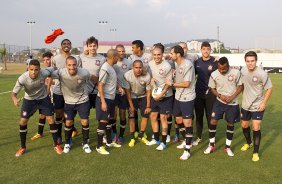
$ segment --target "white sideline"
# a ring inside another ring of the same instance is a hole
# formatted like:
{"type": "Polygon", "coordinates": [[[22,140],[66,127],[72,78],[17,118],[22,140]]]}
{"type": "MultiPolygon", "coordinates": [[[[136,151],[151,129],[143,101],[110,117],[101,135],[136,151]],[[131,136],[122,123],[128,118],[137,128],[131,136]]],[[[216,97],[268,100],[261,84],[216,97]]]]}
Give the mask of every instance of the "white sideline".
{"type": "Polygon", "coordinates": [[[6,91],[8,92],[4,92],[0,93],[0,95],[12,92],[13,91],[6,91]]]}

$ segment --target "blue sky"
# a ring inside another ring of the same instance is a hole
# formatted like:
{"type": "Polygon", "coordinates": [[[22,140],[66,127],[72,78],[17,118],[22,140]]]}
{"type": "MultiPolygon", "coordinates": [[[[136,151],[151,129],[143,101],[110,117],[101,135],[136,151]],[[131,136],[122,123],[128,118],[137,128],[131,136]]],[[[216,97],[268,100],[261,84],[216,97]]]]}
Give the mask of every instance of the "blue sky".
{"type": "Polygon", "coordinates": [[[60,42],[63,38],[68,38],[73,42],[73,46],[81,46],[83,41],[88,37],[93,35],[100,40],[114,40],[131,41],[137,39],[142,39],[147,46],[159,42],[165,43],[183,41],[194,39],[217,38],[217,25],[220,29],[220,40],[226,44],[224,46],[245,48],[262,47],[267,48],[282,49],[282,12],[281,14],[282,1],[276,0],[238,0],[234,1],[224,0],[116,0],[55,0],[44,1],[40,0],[1,0],[0,23],[1,21],[0,36],[0,43],[20,45],[29,45],[29,27],[26,22],[30,20],[37,22],[32,28],[33,32],[33,48],[50,47],[44,43],[44,37],[51,33],[53,28],[61,28],[65,31],[64,35],[58,38],[51,46],[58,46],[60,42]],[[106,25],[99,24],[99,21],[108,21],[106,25]],[[110,29],[117,29],[111,32],[110,29]]]}

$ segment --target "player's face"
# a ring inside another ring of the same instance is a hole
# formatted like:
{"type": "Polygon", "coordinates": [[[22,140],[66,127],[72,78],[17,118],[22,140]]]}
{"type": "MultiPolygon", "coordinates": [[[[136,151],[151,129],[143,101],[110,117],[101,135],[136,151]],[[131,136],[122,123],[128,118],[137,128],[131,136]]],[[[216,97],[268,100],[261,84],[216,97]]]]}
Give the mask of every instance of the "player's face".
{"type": "Polygon", "coordinates": [[[38,77],[40,69],[40,66],[30,65],[29,65],[28,69],[29,73],[29,77],[32,79],[36,79],[38,77]]]}
{"type": "Polygon", "coordinates": [[[135,63],[133,67],[133,71],[135,76],[141,76],[143,71],[143,67],[141,63],[135,63]]]}
{"type": "Polygon", "coordinates": [[[89,53],[87,45],[84,45],[83,51],[84,55],[88,55],[89,53]]]}
{"type": "Polygon", "coordinates": [[[163,54],[161,50],[162,49],[156,48],[155,48],[152,53],[153,57],[154,60],[157,64],[162,62],[163,54]]]}
{"type": "Polygon", "coordinates": [[[124,59],[125,55],[125,49],[123,47],[119,47],[115,50],[117,50],[119,59],[122,60],[124,59]]]}
{"type": "Polygon", "coordinates": [[[114,64],[116,64],[119,58],[118,54],[114,56],[113,61],[114,59],[114,64]]]}
{"type": "Polygon", "coordinates": [[[51,65],[51,58],[47,57],[44,57],[43,60],[43,62],[46,67],[50,67],[51,65]]]}
{"type": "Polygon", "coordinates": [[[256,58],[253,56],[248,56],[247,58],[246,56],[245,62],[248,69],[248,70],[252,71],[255,70],[257,62],[256,58]]]}
{"type": "Polygon", "coordinates": [[[67,40],[66,40],[62,43],[61,47],[63,52],[68,53],[69,53],[72,47],[70,42],[67,40]]]}
{"type": "Polygon", "coordinates": [[[229,69],[229,66],[226,64],[221,65],[221,64],[218,63],[218,71],[223,75],[227,73],[229,69]]]}
{"type": "Polygon", "coordinates": [[[210,57],[211,49],[210,47],[203,47],[202,46],[201,51],[203,58],[209,58],[210,57]]]}
{"type": "Polygon", "coordinates": [[[186,57],[188,50],[187,46],[185,44],[181,43],[178,45],[181,46],[183,48],[184,52],[184,57],[186,57]]]}
{"type": "Polygon", "coordinates": [[[176,61],[177,59],[177,55],[174,51],[174,49],[172,49],[170,54],[170,58],[172,61],[176,61]]]}
{"type": "Polygon", "coordinates": [[[71,76],[76,75],[77,71],[77,61],[73,59],[69,59],[66,61],[66,65],[68,72],[71,76]]]}
{"type": "Polygon", "coordinates": [[[135,53],[135,55],[139,53],[140,49],[140,48],[135,45],[132,45],[132,51],[134,55],[135,53]]]}
{"type": "Polygon", "coordinates": [[[95,55],[96,55],[98,47],[98,45],[96,43],[92,43],[87,46],[89,54],[90,55],[94,56],[95,55]]]}

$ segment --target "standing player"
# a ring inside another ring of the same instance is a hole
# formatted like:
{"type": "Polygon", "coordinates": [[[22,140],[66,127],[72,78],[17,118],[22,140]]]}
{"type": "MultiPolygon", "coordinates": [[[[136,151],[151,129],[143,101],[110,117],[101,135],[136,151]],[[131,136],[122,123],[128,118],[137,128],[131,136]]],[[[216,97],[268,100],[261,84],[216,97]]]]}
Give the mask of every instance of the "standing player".
{"type": "Polygon", "coordinates": [[[118,143],[119,144],[123,144],[124,141],[123,138],[126,126],[126,109],[128,109],[128,101],[125,94],[123,89],[121,88],[125,88],[126,82],[124,78],[124,74],[129,70],[132,64],[131,61],[125,58],[125,49],[123,45],[117,45],[116,48],[118,55],[118,59],[117,63],[113,66],[116,72],[117,76],[117,82],[119,90],[117,90],[117,93],[115,97],[115,107],[116,105],[114,119],[110,119],[109,122],[111,123],[113,132],[113,141],[118,143]],[[116,124],[117,110],[118,110],[119,111],[120,127],[120,132],[118,136],[117,134],[116,124]]]}
{"type": "Polygon", "coordinates": [[[192,141],[193,133],[193,128],[192,123],[194,104],[194,99],[196,98],[195,87],[196,80],[195,79],[195,70],[193,64],[189,61],[183,58],[184,54],[184,50],[179,45],[172,48],[171,53],[171,59],[176,62],[176,66],[174,82],[171,80],[167,80],[166,84],[175,88],[176,89],[175,98],[173,106],[173,114],[175,117],[177,123],[181,124],[183,123],[185,127],[185,143],[184,152],[180,159],[183,160],[187,160],[190,156],[190,150],[192,141]]]}
{"type": "Polygon", "coordinates": [[[64,109],[66,122],[65,123],[65,132],[66,142],[64,148],[64,153],[68,153],[71,147],[70,142],[72,131],[72,126],[74,122],[75,115],[78,113],[81,119],[82,130],[83,138],[83,149],[86,153],[90,153],[91,150],[88,144],[89,134],[89,110],[90,112],[89,105],[89,100],[87,88],[87,81],[90,80],[90,74],[86,69],[78,68],[77,62],[78,63],[76,58],[72,56],[66,57],[66,67],[58,70],[52,73],[52,77],[59,80],[62,92],[65,100],[64,109]]]}
{"type": "Polygon", "coordinates": [[[55,147],[55,151],[59,154],[62,154],[62,148],[57,143],[57,130],[56,126],[54,122],[53,111],[53,106],[50,97],[48,96],[47,87],[44,83],[45,83],[45,79],[51,75],[52,69],[40,69],[40,64],[38,60],[32,59],[28,66],[28,70],[19,77],[13,90],[11,96],[15,106],[19,106],[21,99],[17,99],[17,95],[20,91],[22,87],[24,87],[25,93],[21,110],[20,128],[19,133],[20,131],[21,146],[19,150],[17,151],[15,156],[18,157],[26,152],[26,146],[27,124],[29,119],[38,109],[40,113],[46,116],[46,119],[50,126],[50,131],[52,135],[55,147]]]}
{"type": "Polygon", "coordinates": [[[218,69],[212,73],[209,82],[209,86],[212,93],[217,97],[213,105],[212,113],[209,128],[209,144],[208,148],[203,152],[206,154],[211,154],[215,149],[215,141],[216,129],[218,120],[222,119],[225,113],[225,119],[227,123],[226,138],[226,143],[224,151],[230,156],[235,156],[230,147],[233,138],[234,130],[234,123],[239,122],[240,120],[240,113],[238,101],[237,96],[242,90],[241,73],[238,69],[230,69],[228,60],[225,56],[219,59],[218,65],[218,69]]]}
{"type": "Polygon", "coordinates": [[[208,127],[211,119],[211,113],[214,101],[215,101],[215,97],[210,90],[208,86],[208,84],[211,73],[217,69],[217,62],[215,62],[215,58],[210,55],[211,51],[211,47],[209,43],[207,42],[203,42],[201,46],[201,49],[202,57],[195,61],[194,65],[196,74],[197,75],[196,90],[195,108],[196,120],[196,139],[193,143],[194,146],[198,145],[201,141],[203,128],[203,118],[205,112],[208,127]]]}
{"type": "MultiPolygon", "coordinates": [[[[43,133],[44,127],[46,120],[46,119],[45,115],[41,114],[39,116],[38,130],[37,134],[32,137],[31,140],[35,140],[39,138],[43,137],[43,133]]],[[[49,67],[51,66],[51,62],[53,55],[51,52],[47,52],[42,55],[44,65],[47,67],[49,67]]],[[[50,90],[52,83],[52,79],[51,77],[47,77],[45,81],[45,83],[47,86],[47,90],[50,96],[50,90]]]]}
{"type": "Polygon", "coordinates": [[[153,60],[149,64],[150,69],[152,73],[152,79],[155,90],[157,89],[161,91],[160,94],[154,95],[153,96],[151,107],[151,115],[150,115],[154,137],[151,141],[146,144],[151,145],[159,144],[159,145],[156,149],[160,151],[164,150],[166,147],[166,141],[168,125],[167,122],[167,114],[171,114],[172,110],[173,100],[173,95],[172,88],[166,84],[166,80],[172,80],[172,71],[171,66],[168,62],[163,60],[163,53],[161,48],[155,47],[153,50],[153,60]],[[157,118],[159,113],[162,127],[162,141],[160,144],[159,138],[159,129],[158,122],[157,118]]]}
{"type": "Polygon", "coordinates": [[[110,49],[107,53],[107,62],[104,63],[100,70],[99,77],[98,88],[98,92],[96,100],[96,117],[99,122],[98,129],[97,127],[98,144],[96,148],[96,151],[101,154],[106,155],[110,153],[103,147],[103,137],[106,131],[107,142],[106,145],[109,147],[121,147],[121,145],[112,142],[111,133],[111,124],[109,123],[109,119],[114,117],[114,110],[115,112],[114,102],[117,85],[117,76],[115,71],[113,65],[117,63],[118,57],[118,52],[114,49],[110,49]]]}
{"type": "Polygon", "coordinates": [[[134,134],[135,130],[135,125],[134,118],[138,113],[138,109],[140,109],[142,118],[141,121],[141,129],[137,138],[147,145],[148,141],[144,136],[145,130],[148,122],[149,114],[151,110],[151,88],[150,84],[151,78],[149,72],[142,76],[143,70],[143,65],[142,61],[136,59],[133,63],[133,69],[129,71],[124,74],[124,77],[127,82],[126,86],[125,86],[127,98],[129,103],[130,108],[129,109],[129,117],[130,135],[131,139],[129,143],[129,147],[133,147],[135,144],[135,138],[134,134]]]}
{"type": "Polygon", "coordinates": [[[187,43],[183,42],[179,42],[179,43],[178,45],[182,47],[184,51],[184,55],[183,57],[188,60],[192,62],[192,63],[196,63],[194,62],[199,59],[199,56],[196,54],[188,54],[188,50],[187,43]]]}
{"type": "Polygon", "coordinates": [[[270,79],[267,73],[261,68],[257,66],[257,55],[254,51],[250,51],[245,54],[246,67],[243,67],[241,71],[242,73],[242,81],[244,88],[243,94],[241,114],[241,118],[242,122],[241,123],[244,135],[247,143],[240,149],[243,151],[245,151],[254,146],[252,161],[259,161],[259,149],[261,138],[261,134],[260,127],[265,109],[272,92],[272,84],[270,79]],[[251,139],[249,122],[252,118],[253,140],[253,144],[251,139]],[[263,94],[263,90],[266,90],[265,94],[263,94]]]}

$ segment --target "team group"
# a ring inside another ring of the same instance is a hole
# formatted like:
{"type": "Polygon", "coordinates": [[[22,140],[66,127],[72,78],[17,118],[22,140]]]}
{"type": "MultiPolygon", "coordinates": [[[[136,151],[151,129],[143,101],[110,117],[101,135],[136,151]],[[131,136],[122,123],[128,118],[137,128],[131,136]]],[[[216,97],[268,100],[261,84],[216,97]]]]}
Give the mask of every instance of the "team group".
{"type": "Polygon", "coordinates": [[[52,53],[48,52],[43,54],[43,62],[48,67],[40,70],[40,62],[34,58],[28,62],[28,70],[19,77],[12,92],[12,99],[15,106],[19,106],[22,99],[16,96],[23,87],[25,91],[21,109],[20,132],[21,146],[15,156],[20,156],[26,152],[26,146],[27,124],[30,117],[38,110],[40,114],[38,133],[31,138],[34,140],[43,136],[43,128],[46,120],[49,124],[54,143],[54,149],[59,154],[68,153],[73,145],[72,138],[78,132],[74,125],[74,119],[77,113],[81,119],[83,141],[82,145],[85,152],[90,154],[91,150],[89,143],[89,119],[90,109],[95,108],[98,122],[96,151],[101,154],[106,155],[110,153],[105,149],[104,142],[107,147],[120,147],[124,142],[124,135],[127,118],[130,131],[129,147],[134,147],[137,140],[149,146],[157,145],[156,149],[161,151],[167,148],[166,143],[171,141],[170,135],[173,116],[174,118],[176,134],[172,140],[178,143],[183,136],[183,142],[176,147],[184,150],[180,160],[187,160],[190,156],[190,149],[202,142],[203,123],[204,113],[207,120],[209,132],[209,144],[203,154],[209,154],[215,151],[215,142],[217,122],[224,117],[227,123],[225,152],[230,156],[234,156],[231,146],[234,132],[234,123],[240,122],[246,142],[240,150],[245,151],[253,147],[252,161],[259,161],[259,147],[261,139],[260,126],[266,106],[272,92],[272,83],[267,73],[261,68],[257,66],[257,54],[252,51],[246,53],[244,58],[247,65],[241,68],[230,67],[227,57],[217,58],[211,56],[211,45],[207,42],[203,42],[201,46],[202,56],[187,54],[188,49],[186,43],[182,42],[172,48],[169,55],[164,56],[164,46],[160,43],[154,44],[151,54],[144,53],[143,49],[144,45],[141,40],[132,41],[132,50],[133,54],[126,58],[124,45],[117,45],[115,49],[110,49],[105,57],[97,53],[98,47],[98,40],[94,37],[89,37],[86,42],[85,51],[79,56],[72,56],[70,52],[71,48],[71,41],[65,38],[61,43],[61,53],[53,57],[52,53]],[[153,134],[151,142],[147,140],[146,128],[150,117],[153,134]],[[62,138],[62,124],[64,124],[65,144],[63,149],[61,148],[62,138]],[[242,106],[240,111],[237,96],[243,92],[242,106]],[[116,127],[117,114],[119,114],[120,126],[119,133],[116,127]],[[195,117],[196,132],[193,137],[193,127],[194,111],[195,117]],[[251,137],[250,121],[252,121],[253,140],[251,137]],[[53,115],[55,111],[55,120],[53,115]]]}

